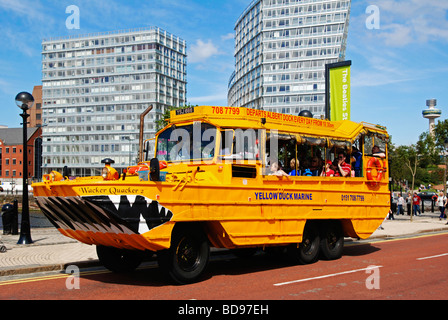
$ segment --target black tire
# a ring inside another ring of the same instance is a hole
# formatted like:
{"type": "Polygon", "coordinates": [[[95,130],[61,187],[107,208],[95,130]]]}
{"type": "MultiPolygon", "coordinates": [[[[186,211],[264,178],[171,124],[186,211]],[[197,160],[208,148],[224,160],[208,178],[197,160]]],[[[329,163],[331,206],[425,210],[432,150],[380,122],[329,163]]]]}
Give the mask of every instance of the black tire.
{"type": "Polygon", "coordinates": [[[210,247],[207,239],[200,228],[190,228],[186,225],[174,230],[170,249],[158,252],[158,261],[161,268],[168,276],[178,284],[186,284],[196,282],[202,275],[208,264],[210,252],[210,247]]]}
{"type": "Polygon", "coordinates": [[[100,261],[108,270],[119,273],[128,272],[134,271],[141,263],[143,259],[143,252],[124,249],[120,249],[113,247],[109,247],[100,245],[96,247],[97,254],[100,261]]]}
{"type": "Polygon", "coordinates": [[[306,264],[310,264],[316,262],[318,258],[320,249],[320,238],[319,229],[316,223],[311,221],[306,223],[303,234],[302,241],[300,244],[293,244],[289,246],[287,250],[288,255],[294,263],[306,264]]]}
{"type": "Polygon", "coordinates": [[[340,221],[329,221],[322,226],[320,244],[320,248],[322,257],[327,260],[332,260],[339,259],[342,255],[344,244],[344,236],[342,227],[340,221]]]}

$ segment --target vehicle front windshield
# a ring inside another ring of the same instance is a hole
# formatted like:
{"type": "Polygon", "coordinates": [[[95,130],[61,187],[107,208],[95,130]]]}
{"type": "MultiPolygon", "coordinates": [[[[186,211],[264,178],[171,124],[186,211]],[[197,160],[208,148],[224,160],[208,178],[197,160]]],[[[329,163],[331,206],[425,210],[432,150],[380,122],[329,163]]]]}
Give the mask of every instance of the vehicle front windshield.
{"type": "Polygon", "coordinates": [[[216,136],[216,127],[207,123],[194,122],[194,124],[182,126],[173,126],[160,133],[157,140],[157,145],[156,154],[158,159],[170,162],[175,161],[188,162],[194,160],[212,160],[215,154],[216,136]]]}

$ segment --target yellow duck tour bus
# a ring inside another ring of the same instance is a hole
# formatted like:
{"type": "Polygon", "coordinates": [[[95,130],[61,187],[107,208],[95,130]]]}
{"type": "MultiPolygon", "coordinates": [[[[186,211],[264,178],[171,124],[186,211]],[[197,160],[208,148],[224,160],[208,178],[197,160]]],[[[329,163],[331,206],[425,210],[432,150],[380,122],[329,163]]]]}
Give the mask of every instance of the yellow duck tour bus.
{"type": "Polygon", "coordinates": [[[378,228],[389,211],[390,201],[387,150],[388,135],[385,128],[377,125],[347,121],[330,121],[244,108],[202,106],[172,111],[168,125],[156,134],[155,141],[141,141],[140,162],[119,173],[113,167],[114,161],[109,158],[102,161],[105,165],[101,176],[68,178],[56,171],[44,176],[43,182],[33,184],[34,195],[41,210],[62,234],[87,244],[96,245],[99,259],[110,270],[120,272],[134,270],[147,254],[156,254],[159,265],[175,282],[182,284],[197,281],[204,272],[209,260],[210,247],[233,249],[236,254],[250,254],[259,249],[281,248],[293,262],[304,264],[313,263],[320,257],[328,260],[341,258],[345,237],[366,239],[378,228]],[[148,152],[150,143],[155,143],[155,157],[151,157],[148,152]]]}

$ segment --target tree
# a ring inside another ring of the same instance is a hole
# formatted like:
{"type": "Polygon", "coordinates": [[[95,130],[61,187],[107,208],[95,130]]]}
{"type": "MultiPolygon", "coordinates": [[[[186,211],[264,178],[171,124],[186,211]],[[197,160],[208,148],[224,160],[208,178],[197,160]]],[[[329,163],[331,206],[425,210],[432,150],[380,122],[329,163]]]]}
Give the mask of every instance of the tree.
{"type": "Polygon", "coordinates": [[[420,135],[419,140],[416,145],[416,149],[419,155],[420,167],[426,168],[430,165],[440,163],[440,159],[439,155],[440,151],[438,145],[437,147],[436,141],[429,132],[425,132],[420,135]]]}
{"type": "Polygon", "coordinates": [[[445,141],[448,137],[448,119],[443,120],[445,121],[438,121],[436,125],[434,130],[435,140],[435,145],[439,152],[439,154],[442,153],[444,154],[445,150],[445,141]]]}
{"type": "Polygon", "coordinates": [[[397,147],[393,144],[391,140],[390,141],[388,146],[388,150],[390,165],[390,172],[392,179],[393,183],[400,183],[400,184],[404,182],[404,180],[410,180],[410,175],[407,169],[403,165],[403,163],[399,153],[397,150],[397,147]]]}
{"type": "MultiPolygon", "coordinates": [[[[416,145],[411,145],[409,146],[399,146],[395,151],[399,160],[405,165],[410,172],[412,176],[412,181],[411,188],[412,192],[414,191],[415,179],[419,163],[419,158],[416,145]]],[[[411,206],[411,221],[413,221],[413,206],[411,206]]]]}
{"type": "Polygon", "coordinates": [[[165,109],[162,119],[156,120],[156,130],[158,131],[162,129],[167,125],[168,125],[170,117],[170,112],[174,110],[182,109],[191,107],[195,107],[199,105],[197,105],[185,104],[187,105],[177,107],[173,106],[171,106],[165,107],[165,109]]]}

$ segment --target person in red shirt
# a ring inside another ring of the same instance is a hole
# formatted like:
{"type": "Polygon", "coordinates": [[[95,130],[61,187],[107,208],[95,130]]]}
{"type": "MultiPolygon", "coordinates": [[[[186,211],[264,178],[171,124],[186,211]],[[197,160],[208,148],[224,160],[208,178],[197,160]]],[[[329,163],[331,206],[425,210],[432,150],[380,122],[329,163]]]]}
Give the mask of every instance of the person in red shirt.
{"type": "Polygon", "coordinates": [[[350,177],[351,175],[351,166],[345,162],[346,158],[346,155],[343,153],[339,153],[338,158],[338,162],[337,169],[335,173],[335,177],[350,177]]]}
{"type": "Polygon", "coordinates": [[[412,201],[413,205],[413,211],[416,216],[417,214],[417,212],[421,215],[420,207],[421,199],[417,194],[415,191],[414,194],[412,201]]]}
{"type": "Polygon", "coordinates": [[[328,161],[327,159],[326,164],[322,171],[321,176],[324,177],[333,177],[334,175],[334,170],[333,170],[329,167],[333,164],[332,163],[329,159],[328,161]]]}

